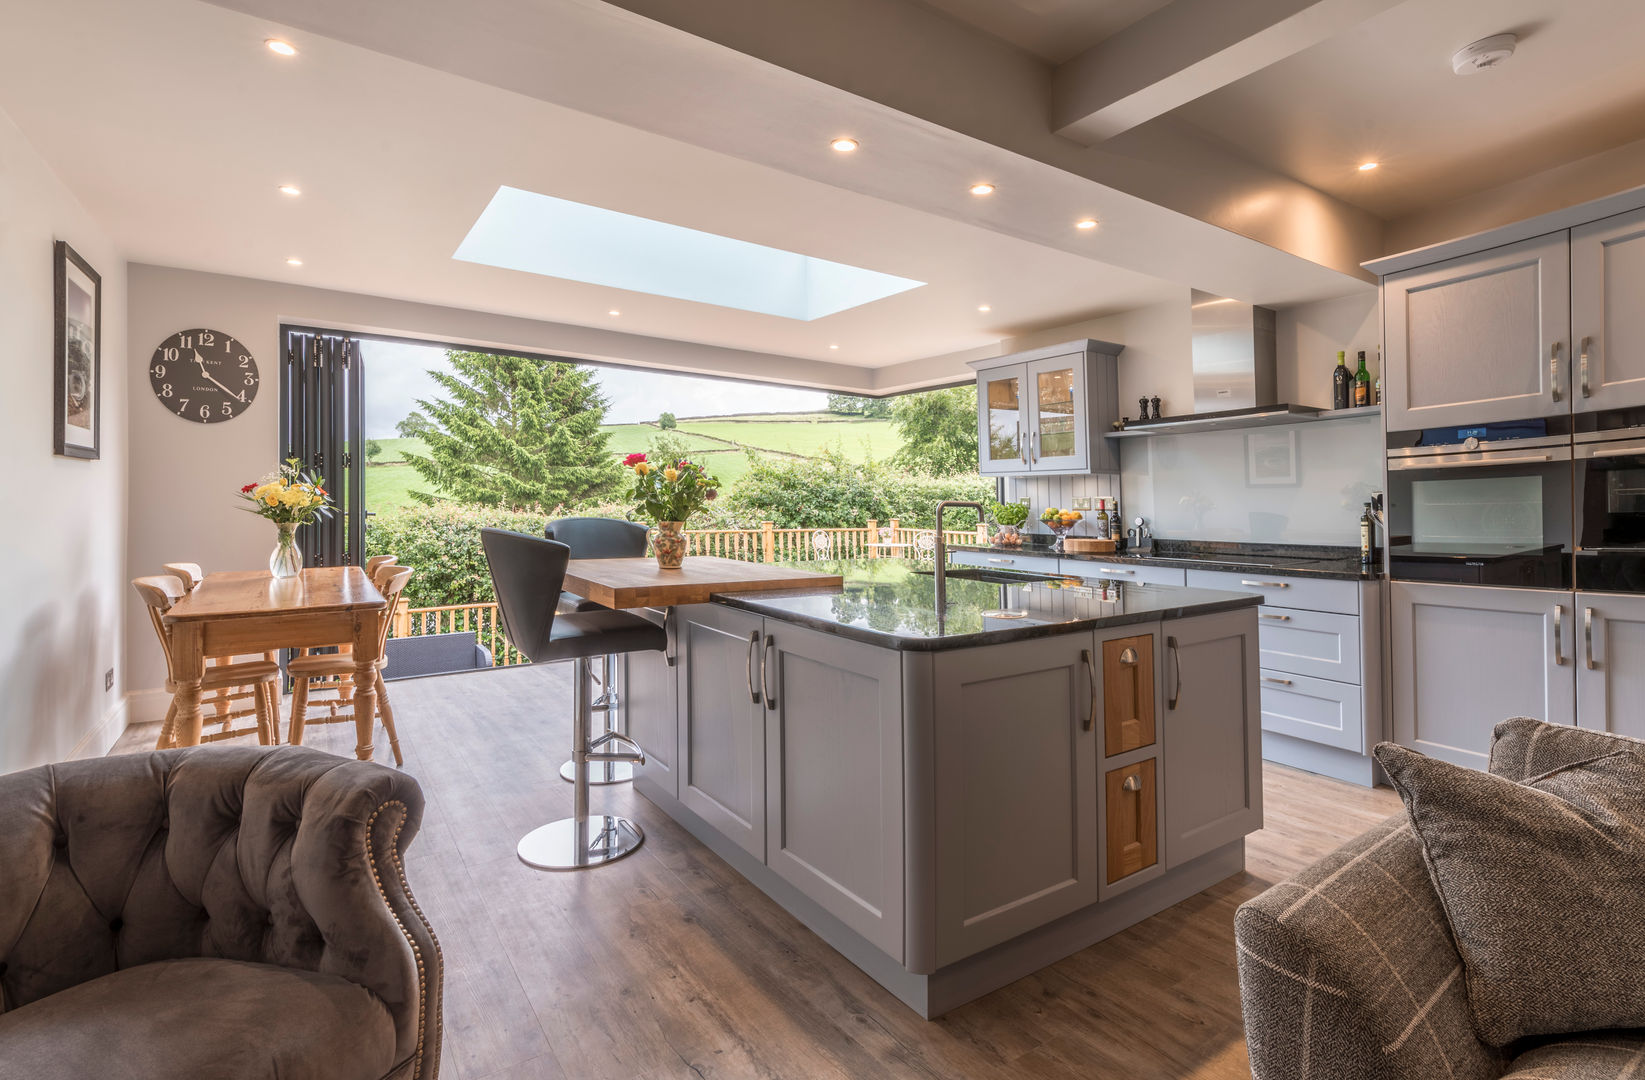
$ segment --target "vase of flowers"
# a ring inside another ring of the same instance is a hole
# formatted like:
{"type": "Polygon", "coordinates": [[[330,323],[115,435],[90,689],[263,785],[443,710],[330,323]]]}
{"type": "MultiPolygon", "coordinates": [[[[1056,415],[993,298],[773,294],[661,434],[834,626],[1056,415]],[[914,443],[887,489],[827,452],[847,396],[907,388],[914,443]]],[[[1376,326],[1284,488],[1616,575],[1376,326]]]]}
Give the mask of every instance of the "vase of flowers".
{"type": "Polygon", "coordinates": [[[248,510],[274,523],[277,529],[277,543],[269,558],[269,569],[275,580],[296,577],[302,570],[303,558],[296,536],[297,526],[310,524],[333,513],[333,505],[321,478],[302,473],[295,458],[290,458],[276,470],[240,488],[239,497],[249,503],[248,510]]]}
{"type": "Polygon", "coordinates": [[[623,464],[636,475],[631,497],[635,500],[635,515],[654,522],[653,548],[659,567],[663,569],[677,569],[682,565],[685,554],[684,526],[687,521],[717,497],[718,481],[701,466],[685,460],[668,463],[650,463],[644,453],[628,455],[623,464]]]}

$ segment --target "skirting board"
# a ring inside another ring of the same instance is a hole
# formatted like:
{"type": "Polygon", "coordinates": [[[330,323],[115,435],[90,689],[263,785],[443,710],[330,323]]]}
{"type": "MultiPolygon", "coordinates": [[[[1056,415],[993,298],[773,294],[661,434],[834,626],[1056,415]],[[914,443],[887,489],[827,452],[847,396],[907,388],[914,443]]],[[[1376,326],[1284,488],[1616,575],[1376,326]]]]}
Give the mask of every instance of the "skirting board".
{"type": "Polygon", "coordinates": [[[128,724],[137,724],[162,721],[173,696],[162,688],[153,689],[135,690],[128,693],[126,698],[128,719],[128,724]]]}
{"type": "Polygon", "coordinates": [[[1265,760],[1355,784],[1364,787],[1374,787],[1385,783],[1373,758],[1367,755],[1319,744],[1274,732],[1264,731],[1262,735],[1262,753],[1265,760]]]}
{"type": "Polygon", "coordinates": [[[129,697],[120,699],[105,715],[102,719],[82,736],[68,756],[71,761],[105,756],[116,743],[128,724],[130,714],[129,697]]]}
{"type": "Polygon", "coordinates": [[[932,1019],[1111,936],[1245,869],[1243,838],[1189,862],[1152,881],[1109,900],[1072,913],[1052,923],[927,975],[914,974],[826,911],[670,795],[637,776],[634,788],[839,953],[925,1019],[932,1019]]]}

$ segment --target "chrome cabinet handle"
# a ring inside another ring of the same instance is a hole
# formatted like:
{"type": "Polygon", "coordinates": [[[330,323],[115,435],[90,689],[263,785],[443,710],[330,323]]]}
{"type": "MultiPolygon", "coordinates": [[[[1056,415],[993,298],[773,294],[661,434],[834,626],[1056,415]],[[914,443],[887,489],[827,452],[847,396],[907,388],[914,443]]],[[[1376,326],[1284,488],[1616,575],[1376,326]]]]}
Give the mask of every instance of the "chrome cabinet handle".
{"type": "Polygon", "coordinates": [[[1595,656],[1593,640],[1593,607],[1584,607],[1584,635],[1586,655],[1585,661],[1586,669],[1595,670],[1599,668],[1600,662],[1595,656]]]}
{"type": "Polygon", "coordinates": [[[1030,457],[1031,463],[1037,463],[1039,454],[1038,447],[1038,430],[1030,432],[1030,457]]]}
{"type": "Polygon", "coordinates": [[[1261,677],[1262,681],[1275,684],[1287,686],[1293,685],[1293,680],[1278,677],[1263,675],[1261,677]]]}
{"type": "Polygon", "coordinates": [[[1167,636],[1167,646],[1171,654],[1172,666],[1175,673],[1175,687],[1171,696],[1168,701],[1168,709],[1175,710],[1180,699],[1182,683],[1181,679],[1180,658],[1177,639],[1173,636],[1167,636]]]}
{"type": "Polygon", "coordinates": [[[1137,774],[1133,774],[1126,777],[1122,784],[1122,790],[1129,792],[1139,792],[1141,788],[1140,778],[1137,774]]]}
{"type": "Polygon", "coordinates": [[[1281,589],[1290,587],[1290,583],[1282,582],[1247,580],[1241,579],[1240,585],[1264,588],[1276,588],[1281,589]]]}
{"type": "Polygon", "coordinates": [[[777,706],[777,701],[770,689],[768,679],[768,670],[775,665],[768,663],[771,651],[774,646],[774,638],[767,635],[761,653],[760,680],[760,686],[765,698],[765,705],[768,710],[775,710],[777,706]]]}
{"type": "Polygon", "coordinates": [[[991,557],[986,560],[991,564],[1014,565],[1015,559],[991,557]]]}
{"type": "Polygon", "coordinates": [[[761,695],[754,685],[754,659],[756,650],[760,637],[760,631],[751,631],[749,642],[745,671],[747,678],[747,683],[752,702],[758,704],[761,700],[761,695]]]}
{"type": "Polygon", "coordinates": [[[1138,655],[1135,649],[1131,647],[1128,647],[1123,650],[1118,659],[1118,663],[1128,666],[1135,665],[1138,661],[1138,655]]]}
{"type": "Polygon", "coordinates": [[[1586,398],[1591,396],[1589,373],[1589,351],[1592,340],[1591,336],[1585,336],[1581,339],[1580,356],[1580,379],[1582,396],[1586,398]]]}
{"type": "Polygon", "coordinates": [[[1276,621],[1291,621],[1291,616],[1282,614],[1262,613],[1259,612],[1259,618],[1276,621]]]}
{"type": "Polygon", "coordinates": [[[1091,684],[1091,705],[1089,713],[1082,725],[1082,730],[1088,732],[1093,729],[1098,711],[1099,678],[1095,665],[1092,651],[1088,649],[1082,649],[1081,656],[1088,670],[1091,684]]]}
{"type": "Polygon", "coordinates": [[[1028,464],[1027,448],[1026,441],[1023,437],[1022,422],[1018,420],[1015,425],[1016,431],[1016,444],[1018,447],[1020,461],[1025,464],[1028,464]]]}
{"type": "Polygon", "coordinates": [[[1556,666],[1562,666],[1565,662],[1562,647],[1562,637],[1563,605],[1554,605],[1554,624],[1553,628],[1554,662],[1556,666]]]}
{"type": "Polygon", "coordinates": [[[668,647],[670,642],[674,640],[671,630],[676,619],[675,608],[671,606],[665,609],[663,627],[665,634],[665,665],[673,668],[677,662],[677,646],[672,653],[668,647]]]}
{"type": "Polygon", "coordinates": [[[1562,342],[1554,342],[1551,347],[1549,368],[1550,376],[1552,400],[1556,402],[1562,401],[1564,396],[1559,380],[1559,354],[1562,346],[1562,342]]]}

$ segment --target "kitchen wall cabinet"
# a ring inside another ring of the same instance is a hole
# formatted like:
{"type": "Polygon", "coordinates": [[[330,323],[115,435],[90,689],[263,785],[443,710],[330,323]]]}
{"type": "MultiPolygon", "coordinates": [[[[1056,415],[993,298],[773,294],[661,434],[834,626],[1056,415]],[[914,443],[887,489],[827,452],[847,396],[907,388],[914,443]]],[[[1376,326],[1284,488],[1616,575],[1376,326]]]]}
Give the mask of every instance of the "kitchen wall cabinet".
{"type": "Polygon", "coordinates": [[[1574,407],[1579,413],[1645,407],[1645,305],[1639,301],[1645,294],[1645,210],[1637,210],[1573,228],[1571,235],[1571,264],[1572,346],[1576,365],[1574,407]]]}
{"type": "Polygon", "coordinates": [[[1388,431],[1461,426],[1568,414],[1571,408],[1570,317],[1570,240],[1567,231],[1561,231],[1388,276],[1383,279],[1385,329],[1384,412],[1388,431]]]}
{"type": "Polygon", "coordinates": [[[902,958],[904,931],[902,716],[901,663],[896,652],[766,619],[759,649],[765,707],[767,864],[773,871],[887,954],[902,958]]]}
{"type": "Polygon", "coordinates": [[[1572,724],[1576,717],[1574,678],[1581,631],[1571,592],[1403,582],[1390,582],[1391,611],[1393,722],[1395,741],[1433,756],[1473,768],[1486,768],[1492,730],[1502,719],[1528,715],[1551,723],[1572,724]]]}
{"type": "Polygon", "coordinates": [[[661,620],[668,635],[668,644],[665,652],[647,651],[627,654],[624,658],[626,676],[622,690],[622,716],[630,736],[645,752],[646,762],[635,766],[636,781],[642,793],[651,788],[678,798],[677,763],[679,743],[679,693],[677,680],[675,619],[658,612],[645,612],[661,620]]]}
{"type": "Polygon", "coordinates": [[[679,801],[758,860],[766,858],[766,812],[765,707],[758,683],[763,621],[759,616],[714,604],[676,607],[675,648],[679,698],[677,766],[679,801]]]}
{"type": "Polygon", "coordinates": [[[1576,681],[1577,721],[1580,726],[1645,740],[1645,596],[1586,593],[1575,594],[1576,642],[1572,648],[1576,681]]]}
{"type": "Polygon", "coordinates": [[[977,372],[979,469],[984,475],[1052,475],[1118,471],[1118,452],[1102,436],[1119,416],[1117,358],[1123,345],[1085,340],[970,363],[977,372]]]}

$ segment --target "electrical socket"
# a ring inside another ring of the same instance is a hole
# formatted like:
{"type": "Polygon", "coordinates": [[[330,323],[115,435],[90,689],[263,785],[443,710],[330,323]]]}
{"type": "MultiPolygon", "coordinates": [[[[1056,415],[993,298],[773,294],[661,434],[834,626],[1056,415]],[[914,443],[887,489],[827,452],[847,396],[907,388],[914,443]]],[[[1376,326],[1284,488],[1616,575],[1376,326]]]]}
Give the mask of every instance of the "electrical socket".
{"type": "Polygon", "coordinates": [[[104,684],[105,692],[112,690],[114,682],[114,669],[110,668],[105,673],[104,684]]]}

